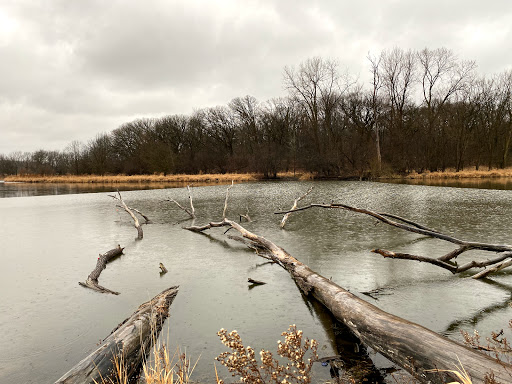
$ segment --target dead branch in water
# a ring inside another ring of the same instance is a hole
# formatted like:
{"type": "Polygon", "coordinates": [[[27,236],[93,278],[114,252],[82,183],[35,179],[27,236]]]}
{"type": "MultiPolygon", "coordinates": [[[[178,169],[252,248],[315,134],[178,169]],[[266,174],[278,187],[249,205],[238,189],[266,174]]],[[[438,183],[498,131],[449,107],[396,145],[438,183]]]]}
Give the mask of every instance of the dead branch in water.
{"type": "Polygon", "coordinates": [[[226,217],[226,213],[228,205],[229,192],[232,187],[233,187],[234,183],[233,179],[231,185],[227,188],[226,193],[225,202],[223,212],[223,219],[227,218],[226,217]]]}
{"type": "Polygon", "coordinates": [[[211,222],[202,226],[192,226],[185,229],[197,232],[219,227],[229,227],[235,229],[251,244],[256,244],[289,272],[296,283],[305,295],[312,295],[331,311],[334,316],[348,327],[363,343],[377,351],[406,370],[423,383],[443,383],[457,379],[448,371],[458,364],[462,364],[470,375],[474,383],[484,383],[486,375],[492,370],[497,380],[509,380],[512,366],[498,361],[414,323],[385,312],[363,300],[312,270],[289,254],[285,250],[266,239],[248,231],[234,221],[224,219],[219,222],[211,222]],[[433,368],[440,372],[432,372],[433,368]]]}
{"type": "Polygon", "coordinates": [[[118,196],[112,195],[108,195],[111,197],[116,200],[118,200],[121,204],[122,208],[131,216],[134,222],[134,226],[137,230],[138,235],[137,238],[139,240],[143,239],[143,231],[139,221],[136,216],[132,211],[126,204],[122,198],[122,197],[119,191],[117,191],[118,196]]]}
{"type": "Polygon", "coordinates": [[[298,203],[308,195],[310,194],[314,187],[315,186],[311,186],[307,192],[295,199],[292,207],[290,211],[291,212],[286,213],[282,219],[280,226],[283,230],[289,217],[292,211],[296,210],[298,203]]]}
{"type": "Polygon", "coordinates": [[[195,217],[195,209],[193,205],[192,193],[191,192],[190,186],[187,186],[188,193],[189,195],[190,209],[182,206],[175,200],[171,198],[170,198],[164,201],[169,201],[175,203],[178,207],[184,211],[189,215],[191,219],[194,219],[195,217]]]}
{"type": "Polygon", "coordinates": [[[277,212],[274,214],[286,214],[301,211],[312,208],[341,209],[363,214],[368,215],[384,223],[403,230],[446,241],[451,243],[457,245],[456,249],[446,254],[436,258],[405,253],[398,253],[381,249],[375,249],[371,251],[384,257],[389,258],[412,260],[428,263],[446,269],[455,274],[467,271],[474,268],[483,268],[500,263],[502,263],[497,266],[484,271],[473,276],[473,278],[480,278],[503,269],[508,266],[512,265],[512,250],[512,246],[504,244],[493,244],[462,240],[429,228],[407,219],[402,218],[398,216],[384,213],[379,213],[365,209],[357,208],[343,204],[333,203],[329,204],[313,204],[292,210],[281,212],[277,212]],[[452,261],[465,252],[471,250],[479,250],[498,253],[498,257],[481,261],[471,261],[460,265],[452,261]]]}
{"type": "Polygon", "coordinates": [[[95,290],[102,293],[110,293],[116,295],[120,292],[113,291],[106,288],[98,284],[98,280],[101,273],[106,267],[107,263],[114,258],[122,254],[124,249],[119,244],[118,247],[108,251],[108,252],[99,255],[95,269],[91,272],[87,279],[84,283],[80,282],[79,283],[81,286],[95,290]]]}

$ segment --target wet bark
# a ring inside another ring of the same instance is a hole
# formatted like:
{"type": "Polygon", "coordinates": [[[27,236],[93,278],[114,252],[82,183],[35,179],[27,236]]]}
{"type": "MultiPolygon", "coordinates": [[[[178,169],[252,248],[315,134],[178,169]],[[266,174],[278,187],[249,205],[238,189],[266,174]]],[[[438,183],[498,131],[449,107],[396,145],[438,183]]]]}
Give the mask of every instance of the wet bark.
{"type": "Polygon", "coordinates": [[[416,255],[405,253],[399,253],[381,249],[375,249],[371,251],[378,254],[386,258],[390,258],[419,261],[429,263],[445,269],[455,274],[467,271],[474,268],[483,268],[500,263],[496,268],[491,268],[485,272],[479,273],[473,276],[473,278],[480,278],[501,270],[512,265],[512,246],[505,244],[497,244],[477,242],[459,239],[395,215],[381,213],[337,203],[329,204],[311,204],[307,206],[283,212],[277,212],[274,214],[285,214],[301,211],[312,208],[341,209],[363,214],[371,216],[381,222],[400,229],[448,242],[457,245],[456,249],[446,254],[436,258],[427,256],[416,255]],[[479,250],[497,253],[498,255],[494,258],[481,261],[473,260],[460,265],[453,261],[465,252],[471,250],[479,250]]]}
{"type": "Polygon", "coordinates": [[[113,382],[117,382],[114,378],[114,359],[116,358],[123,361],[126,367],[127,373],[130,378],[138,375],[145,354],[150,351],[153,340],[157,339],[165,320],[169,314],[169,308],[178,292],[178,287],[171,287],[140,306],[132,315],[121,323],[108,337],[104,339],[100,347],[82,360],[58,380],[55,384],[86,384],[103,383],[102,379],[109,383],[111,378],[113,382]]]}
{"type": "Polygon", "coordinates": [[[91,272],[85,282],[79,282],[79,285],[88,288],[104,293],[109,293],[117,295],[120,293],[106,288],[98,284],[98,280],[101,273],[106,267],[106,264],[114,258],[122,254],[124,249],[119,244],[118,247],[108,251],[108,252],[99,255],[95,269],[91,272]]]}
{"type": "Polygon", "coordinates": [[[235,222],[225,219],[220,222],[212,222],[203,226],[196,226],[185,228],[193,231],[200,232],[211,228],[229,226],[240,232],[243,237],[267,250],[267,254],[287,270],[305,295],[311,295],[324,305],[338,320],[346,325],[365,345],[374,349],[407,371],[423,383],[444,383],[457,378],[451,373],[442,370],[452,370],[461,364],[471,376],[473,383],[484,383],[486,374],[493,372],[497,381],[510,382],[512,378],[512,365],[501,363],[488,356],[438,334],[426,328],[383,311],[371,304],[357,297],[330,280],[320,275],[290,255],[285,250],[266,239],[250,232],[235,222]]]}

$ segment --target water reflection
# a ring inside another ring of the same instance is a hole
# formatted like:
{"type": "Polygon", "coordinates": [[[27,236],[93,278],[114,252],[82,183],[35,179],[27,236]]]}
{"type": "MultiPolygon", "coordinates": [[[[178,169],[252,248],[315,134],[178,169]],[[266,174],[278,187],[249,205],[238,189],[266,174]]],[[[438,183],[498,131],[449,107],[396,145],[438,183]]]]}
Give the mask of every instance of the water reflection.
{"type": "MultiPolygon", "coordinates": [[[[0,198],[19,197],[51,195],[75,194],[104,192],[123,191],[146,190],[154,189],[175,188],[185,187],[192,183],[179,182],[157,183],[36,183],[6,182],[1,181],[0,184],[0,198]]],[[[194,186],[201,186],[210,185],[213,183],[193,183],[194,186]]]]}
{"type": "Polygon", "coordinates": [[[512,178],[464,178],[462,179],[395,179],[383,180],[384,183],[399,184],[435,186],[445,187],[466,188],[491,189],[506,190],[512,190],[512,178]]]}

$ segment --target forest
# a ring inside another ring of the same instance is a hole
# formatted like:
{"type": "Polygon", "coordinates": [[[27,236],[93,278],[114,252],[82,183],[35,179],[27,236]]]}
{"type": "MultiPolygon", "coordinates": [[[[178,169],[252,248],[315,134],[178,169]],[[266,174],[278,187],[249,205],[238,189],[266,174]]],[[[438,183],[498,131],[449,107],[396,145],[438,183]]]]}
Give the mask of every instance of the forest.
{"type": "Polygon", "coordinates": [[[171,115],[155,118],[141,118],[125,123],[108,133],[99,134],[86,143],[74,141],[61,151],[38,150],[30,153],[19,151],[0,155],[0,174],[9,175],[36,174],[54,175],[75,174],[150,174],[256,172],[274,178],[278,172],[301,170],[314,173],[322,177],[345,177],[372,178],[388,173],[443,171],[449,167],[458,171],[468,167],[492,169],[510,166],[512,130],[512,70],[489,76],[478,75],[475,61],[459,59],[450,49],[442,48],[415,51],[395,48],[367,58],[370,81],[365,84],[344,71],[336,60],[317,57],[310,58],[296,66],[285,67],[283,71],[283,85],[285,96],[262,102],[251,96],[236,97],[226,105],[200,109],[189,115],[171,115]]]}

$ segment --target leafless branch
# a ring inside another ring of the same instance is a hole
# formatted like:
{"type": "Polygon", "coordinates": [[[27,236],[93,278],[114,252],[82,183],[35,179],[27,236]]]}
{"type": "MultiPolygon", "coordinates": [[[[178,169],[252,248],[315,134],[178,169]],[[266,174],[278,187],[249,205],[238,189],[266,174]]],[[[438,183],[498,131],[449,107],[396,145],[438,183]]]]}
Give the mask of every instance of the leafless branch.
{"type": "MultiPolygon", "coordinates": [[[[311,186],[308,191],[297,198],[295,199],[292,207],[291,210],[292,211],[296,210],[297,208],[298,203],[308,195],[310,194],[314,187],[315,186],[311,186]]],[[[291,213],[292,212],[289,212],[284,215],[280,224],[280,226],[283,230],[289,217],[291,213]]]]}
{"type": "Polygon", "coordinates": [[[456,238],[395,215],[384,213],[379,213],[364,209],[352,207],[344,204],[332,203],[330,204],[313,204],[283,212],[276,212],[276,214],[287,214],[313,208],[340,209],[368,215],[384,223],[400,229],[430,237],[450,242],[459,246],[458,248],[442,256],[435,258],[405,253],[398,253],[380,249],[376,249],[372,251],[385,257],[389,258],[413,260],[432,264],[448,270],[453,273],[458,273],[466,271],[473,268],[482,268],[499,263],[503,263],[485,273],[479,273],[473,277],[476,278],[487,276],[489,273],[496,272],[512,264],[506,260],[512,258],[512,246],[503,244],[492,244],[461,240],[456,238]],[[498,253],[500,255],[495,258],[483,261],[471,261],[465,264],[459,265],[449,262],[456,258],[464,252],[474,249],[498,253]]]}

